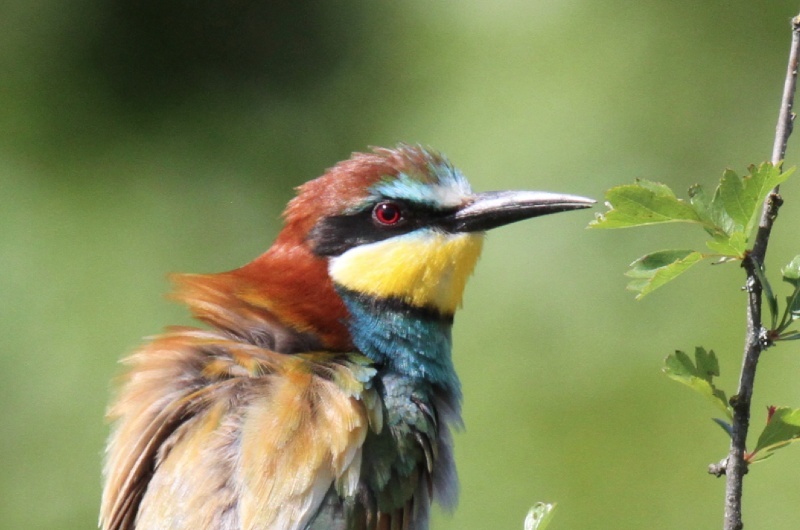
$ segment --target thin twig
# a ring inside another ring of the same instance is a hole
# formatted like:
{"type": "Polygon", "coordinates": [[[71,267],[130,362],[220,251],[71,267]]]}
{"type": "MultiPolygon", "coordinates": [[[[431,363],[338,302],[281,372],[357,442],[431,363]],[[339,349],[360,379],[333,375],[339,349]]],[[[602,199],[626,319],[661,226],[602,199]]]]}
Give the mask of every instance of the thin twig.
{"type": "MultiPolygon", "coordinates": [[[[743,526],[741,511],[742,483],[748,466],[745,460],[746,442],[749,425],[751,402],[757,365],[760,355],[769,344],[762,322],[762,288],[757,272],[763,265],[772,227],[782,202],[776,187],[768,196],[764,204],[756,237],[753,247],[743,264],[747,274],[746,289],[748,293],[747,332],[738,391],[731,399],[733,414],[730,451],[725,466],[726,484],[724,530],[741,530],[743,526]]],[[[792,20],[792,43],[771,161],[776,167],[782,163],[794,120],[792,110],[797,78],[798,56],[800,52],[800,14],[792,20]]]]}

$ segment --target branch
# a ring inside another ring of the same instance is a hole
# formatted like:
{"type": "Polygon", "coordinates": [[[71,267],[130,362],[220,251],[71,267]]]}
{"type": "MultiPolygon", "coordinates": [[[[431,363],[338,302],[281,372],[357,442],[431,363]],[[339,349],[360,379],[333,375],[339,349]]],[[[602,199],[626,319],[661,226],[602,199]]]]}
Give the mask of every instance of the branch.
{"type": "MultiPolygon", "coordinates": [[[[730,399],[733,410],[730,451],[725,464],[726,484],[724,530],[741,530],[743,526],[741,511],[742,483],[744,475],[747,471],[747,463],[745,459],[746,441],[749,425],[751,401],[757,365],[760,355],[770,344],[762,323],[762,287],[757,274],[762,269],[772,227],[782,203],[777,186],[765,200],[754,245],[743,263],[747,276],[745,289],[748,293],[747,330],[744,353],[737,394],[730,399]]],[[[792,111],[796,85],[798,62],[800,51],[800,14],[792,20],[792,41],[789,60],[771,160],[774,166],[782,164],[794,119],[792,111]]]]}

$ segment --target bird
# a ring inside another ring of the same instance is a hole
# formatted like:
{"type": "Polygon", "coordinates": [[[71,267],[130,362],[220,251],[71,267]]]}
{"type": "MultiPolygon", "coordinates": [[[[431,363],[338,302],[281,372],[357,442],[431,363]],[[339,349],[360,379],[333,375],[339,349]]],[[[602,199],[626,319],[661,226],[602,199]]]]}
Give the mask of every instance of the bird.
{"type": "Polygon", "coordinates": [[[108,410],[111,429],[105,453],[100,520],[102,530],[322,530],[427,530],[432,502],[452,510],[459,492],[450,431],[461,427],[462,392],[451,354],[454,314],[481,251],[485,231],[536,216],[590,207],[595,201],[580,196],[532,191],[473,192],[466,178],[444,155],[421,145],[401,144],[357,153],[299,187],[283,213],[284,225],[267,251],[240,268],[223,273],[174,275],[175,297],[205,326],[170,327],[123,360],[125,367],[108,410]]]}

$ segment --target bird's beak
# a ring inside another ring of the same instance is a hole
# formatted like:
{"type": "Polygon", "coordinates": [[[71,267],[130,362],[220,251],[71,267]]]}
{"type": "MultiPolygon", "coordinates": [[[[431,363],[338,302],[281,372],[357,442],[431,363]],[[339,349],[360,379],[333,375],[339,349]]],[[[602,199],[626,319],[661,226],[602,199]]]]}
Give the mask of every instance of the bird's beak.
{"type": "Polygon", "coordinates": [[[473,195],[470,201],[447,218],[444,224],[446,229],[452,232],[471,232],[484,231],[525,219],[564,211],[587,208],[592,206],[596,201],[588,198],[578,196],[545,192],[523,191],[492,191],[473,195]]]}

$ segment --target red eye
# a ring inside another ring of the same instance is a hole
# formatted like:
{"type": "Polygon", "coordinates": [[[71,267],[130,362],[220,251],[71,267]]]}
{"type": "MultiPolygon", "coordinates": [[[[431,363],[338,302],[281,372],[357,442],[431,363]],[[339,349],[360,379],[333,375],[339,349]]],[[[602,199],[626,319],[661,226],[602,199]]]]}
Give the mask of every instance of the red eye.
{"type": "Polygon", "coordinates": [[[394,225],[402,220],[402,212],[400,207],[398,204],[391,202],[381,202],[376,205],[373,210],[373,218],[379,223],[383,225],[394,225]]]}

